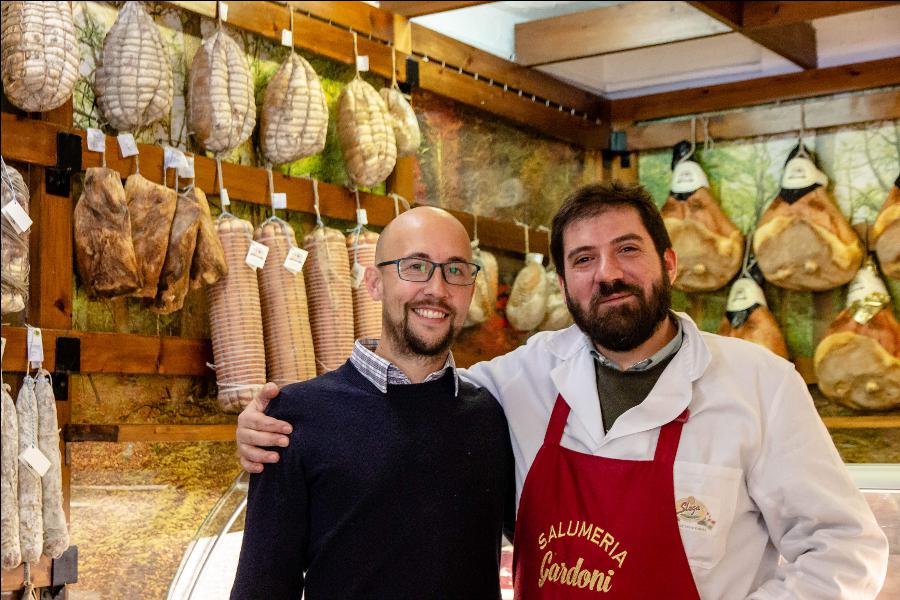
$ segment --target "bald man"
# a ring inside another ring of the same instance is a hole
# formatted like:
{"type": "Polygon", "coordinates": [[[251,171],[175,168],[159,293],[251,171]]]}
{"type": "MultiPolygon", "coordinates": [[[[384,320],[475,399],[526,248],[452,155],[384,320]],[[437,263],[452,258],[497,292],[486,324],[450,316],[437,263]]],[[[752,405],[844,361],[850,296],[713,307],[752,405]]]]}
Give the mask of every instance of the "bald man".
{"type": "Polygon", "coordinates": [[[267,415],[291,423],[293,431],[277,462],[251,477],[244,537],[232,598],[297,599],[305,592],[305,599],[499,598],[499,559],[503,523],[514,519],[514,470],[507,426],[502,409],[489,393],[459,379],[449,349],[464,321],[480,268],[472,263],[470,243],[465,229],[451,214],[439,209],[421,206],[400,215],[383,230],[376,251],[376,267],[367,268],[364,281],[371,296],[382,303],[382,339],[357,341],[350,359],[338,369],[309,381],[286,386],[268,407],[267,415]]]}

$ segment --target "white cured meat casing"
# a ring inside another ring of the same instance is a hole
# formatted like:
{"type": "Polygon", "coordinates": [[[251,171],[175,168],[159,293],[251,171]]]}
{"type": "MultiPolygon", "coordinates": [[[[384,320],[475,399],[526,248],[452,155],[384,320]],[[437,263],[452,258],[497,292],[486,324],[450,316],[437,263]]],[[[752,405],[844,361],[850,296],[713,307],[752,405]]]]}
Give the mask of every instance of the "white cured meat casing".
{"type": "Polygon", "coordinates": [[[391,117],[383,100],[376,90],[357,76],[346,86],[339,99],[338,130],[342,152],[346,168],[351,180],[358,186],[371,187],[384,181],[393,170],[396,162],[397,150],[391,117]]]}
{"type": "Polygon", "coordinates": [[[0,407],[0,433],[2,437],[2,448],[0,448],[0,516],[0,554],[3,569],[11,569],[21,564],[18,500],[18,455],[19,449],[17,416],[15,406],[7,386],[2,384],[2,407],[0,407]]]}
{"type": "Polygon", "coordinates": [[[189,126],[194,137],[206,150],[216,153],[233,150],[249,138],[256,123],[256,108],[253,83],[245,56],[236,42],[220,28],[212,35],[205,39],[193,59],[190,71],[188,106],[189,126]]]}
{"type": "Polygon", "coordinates": [[[344,234],[334,228],[318,227],[304,238],[304,247],[309,253],[304,269],[309,303],[309,310],[318,375],[339,368],[349,357],[353,349],[354,335],[353,303],[348,254],[344,234]]]}
{"type": "Polygon", "coordinates": [[[142,284],[132,241],[130,220],[125,192],[118,172],[108,168],[97,167],[86,169],[83,192],[73,212],[76,265],[88,296],[92,299],[117,297],[131,294],[139,289],[142,284]]]}
{"type": "Polygon", "coordinates": [[[296,236],[289,224],[278,218],[272,217],[254,230],[254,240],[268,247],[269,251],[264,267],[257,271],[259,286],[265,342],[268,379],[281,386],[310,379],[316,376],[316,367],[305,281],[302,271],[295,273],[285,267],[285,261],[292,248],[297,247],[296,236]]]}
{"type": "Polygon", "coordinates": [[[61,1],[3,1],[0,19],[0,61],[4,93],[15,106],[27,112],[45,112],[62,106],[72,95],[79,73],[80,51],[70,3],[61,1]]]}
{"type": "MultiPolygon", "coordinates": [[[[354,327],[354,334],[357,339],[380,339],[382,323],[382,303],[372,298],[362,280],[359,285],[353,289],[354,327]]],[[[379,238],[378,234],[363,228],[358,234],[354,231],[347,235],[347,247],[351,276],[354,263],[358,262],[362,268],[375,267],[375,249],[379,238]]]]}
{"type": "Polygon", "coordinates": [[[388,87],[380,89],[380,94],[385,103],[391,118],[396,141],[398,157],[414,156],[421,143],[421,133],[416,115],[412,107],[400,90],[394,87],[388,87]]]}
{"type": "Polygon", "coordinates": [[[548,288],[545,271],[541,264],[530,259],[526,257],[526,265],[517,275],[512,288],[506,308],[506,315],[508,320],[513,328],[520,331],[531,331],[537,328],[543,320],[546,312],[548,288]]]}
{"type": "Polygon", "coordinates": [[[144,298],[152,298],[156,296],[159,279],[166,258],[169,239],[177,204],[177,195],[175,190],[149,181],[137,172],[129,176],[124,187],[131,228],[132,239],[140,277],[144,286],[133,295],[144,298]]]}
{"type": "Polygon", "coordinates": [[[473,261],[481,267],[475,283],[475,288],[464,326],[468,327],[481,324],[489,320],[494,314],[494,309],[496,305],[499,280],[498,265],[495,257],[490,253],[477,247],[473,252],[473,261]]]}
{"type": "MultiPolygon", "coordinates": [[[[2,287],[2,315],[23,311],[27,302],[28,294],[28,278],[30,266],[29,257],[29,231],[19,233],[10,220],[3,216],[2,221],[2,262],[0,262],[0,287],[2,287]]],[[[21,174],[15,169],[3,163],[2,168],[2,179],[0,191],[3,208],[10,202],[17,202],[27,214],[29,210],[29,192],[21,174]]]]}
{"type": "Polygon", "coordinates": [[[42,479],[43,554],[51,558],[58,558],[69,547],[69,536],[63,504],[63,495],[59,427],[57,417],[56,403],[48,371],[40,369],[35,377],[35,393],[38,417],[38,448],[50,462],[50,466],[42,479]]]}
{"type": "Polygon", "coordinates": [[[319,79],[311,65],[302,57],[292,52],[268,83],[261,113],[260,144],[265,157],[273,164],[284,164],[321,152],[325,145],[329,115],[326,97],[319,79]]]}
{"type": "Polygon", "coordinates": [[[134,131],[159,120],[168,119],[173,103],[173,68],[158,28],[142,6],[142,2],[128,0],[122,7],[114,24],[107,34],[95,75],[94,85],[98,104],[104,116],[111,126],[120,131],[134,131]]]}
{"type": "Polygon", "coordinates": [[[565,296],[559,281],[557,273],[554,269],[548,269],[545,274],[548,292],[547,296],[546,313],[544,318],[538,328],[541,331],[555,331],[560,330],[572,325],[573,321],[571,314],[566,303],[565,296]]]}
{"type": "Polygon", "coordinates": [[[227,275],[207,288],[212,343],[218,388],[218,402],[223,411],[233,413],[238,412],[249,403],[266,382],[265,348],[259,291],[256,271],[245,262],[252,240],[253,228],[249,222],[227,213],[220,216],[216,222],[216,232],[222,244],[227,265],[227,275]]]}
{"type": "MultiPolygon", "coordinates": [[[[22,562],[34,563],[41,557],[43,544],[42,489],[41,478],[28,467],[23,466],[19,469],[18,478],[19,536],[22,562]]],[[[36,381],[30,376],[25,376],[23,380],[16,402],[19,436],[19,454],[38,444],[38,423],[37,404],[34,390],[36,381]]]]}

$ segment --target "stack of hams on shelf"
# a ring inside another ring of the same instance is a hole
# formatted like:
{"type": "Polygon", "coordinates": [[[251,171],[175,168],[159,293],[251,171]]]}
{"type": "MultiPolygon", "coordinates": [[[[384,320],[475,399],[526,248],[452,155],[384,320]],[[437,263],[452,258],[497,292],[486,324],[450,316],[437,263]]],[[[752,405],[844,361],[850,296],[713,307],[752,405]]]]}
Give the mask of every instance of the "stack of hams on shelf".
{"type": "Polygon", "coordinates": [[[885,410],[900,407],[900,327],[892,311],[890,298],[873,262],[870,258],[856,275],[848,290],[846,308],[838,315],[817,347],[814,358],[814,365],[819,388],[826,396],[854,409],[885,410]]]}
{"type": "Polygon", "coordinates": [[[732,284],[727,301],[725,314],[718,330],[720,335],[742,339],[758,344],[787,360],[789,356],[786,343],[775,318],[768,307],[762,287],[752,274],[745,273],[732,284]]]}
{"type": "Polygon", "coordinates": [[[669,197],[661,209],[663,219],[678,258],[678,271],[673,286],[677,289],[689,292],[706,292],[716,290],[724,286],[733,278],[740,268],[744,245],[743,235],[723,211],[711,193],[708,178],[694,156],[691,144],[682,140],[673,149],[673,171],[669,197]]]}
{"type": "Polygon", "coordinates": [[[874,244],[874,249],[881,269],[884,274],[894,279],[900,279],[900,176],[898,176],[890,190],[871,230],[871,237],[870,242],[874,244]]]}
{"type": "Polygon", "coordinates": [[[785,289],[805,291],[825,291],[845,285],[854,277],[863,259],[863,248],[857,235],[826,190],[827,180],[801,142],[790,154],[786,163],[779,193],[760,218],[753,239],[753,250],[766,280],[785,289]]]}

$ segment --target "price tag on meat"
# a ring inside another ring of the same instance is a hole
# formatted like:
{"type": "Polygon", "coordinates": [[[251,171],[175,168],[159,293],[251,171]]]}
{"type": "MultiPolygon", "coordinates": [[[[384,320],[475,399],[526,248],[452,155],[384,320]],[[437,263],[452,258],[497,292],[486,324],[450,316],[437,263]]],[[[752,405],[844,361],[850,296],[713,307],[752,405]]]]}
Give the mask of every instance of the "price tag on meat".
{"type": "Polygon", "coordinates": [[[136,142],[132,134],[127,133],[117,135],[117,139],[120,150],[121,156],[125,158],[137,155],[139,153],[136,142]]]}
{"type": "Polygon", "coordinates": [[[188,156],[184,155],[180,165],[178,166],[177,173],[180,178],[195,178],[194,160],[194,156],[188,156]]]}
{"type": "Polygon", "coordinates": [[[228,12],[228,4],[220,0],[217,4],[218,18],[223,22],[227,22],[228,12]]]}
{"type": "Polygon", "coordinates": [[[301,272],[306,260],[308,256],[308,252],[302,248],[296,247],[291,247],[284,263],[284,268],[285,268],[292,273],[296,274],[301,272]]]}
{"type": "Polygon", "coordinates": [[[282,29],[281,40],[282,45],[289,47],[293,47],[293,41],[292,34],[291,30],[287,29],[282,29]]]}
{"type": "Polygon", "coordinates": [[[95,152],[105,152],[105,143],[106,137],[100,129],[94,128],[87,128],[87,141],[88,149],[95,152]]]}
{"type": "Polygon", "coordinates": [[[528,261],[532,261],[538,265],[542,265],[544,257],[543,253],[529,253],[526,258],[526,262],[528,261]]]}
{"type": "Polygon", "coordinates": [[[351,278],[351,285],[353,289],[358,289],[361,284],[362,284],[366,270],[364,266],[357,262],[355,262],[352,269],[351,278]]]}
{"type": "Polygon", "coordinates": [[[34,369],[40,365],[44,359],[44,354],[42,340],[42,333],[40,328],[29,327],[27,330],[27,347],[28,359],[34,369]]]}
{"type": "Polygon", "coordinates": [[[230,200],[228,194],[227,189],[223,188],[220,191],[220,200],[222,208],[226,208],[226,207],[230,206],[230,200]]]}
{"type": "Polygon", "coordinates": [[[179,149],[168,146],[164,146],[164,168],[167,169],[178,168],[185,159],[184,153],[179,149]]]}
{"type": "Polygon", "coordinates": [[[2,209],[2,214],[13,226],[16,231],[20,234],[25,232],[32,226],[32,220],[28,214],[17,201],[13,200],[5,205],[2,209]]]}
{"type": "Polygon", "coordinates": [[[369,71],[369,55],[361,55],[356,57],[356,62],[357,70],[361,72],[369,71]]]}
{"type": "Polygon", "coordinates": [[[273,209],[278,210],[286,209],[286,193],[280,192],[282,193],[271,193],[271,203],[273,209]]]}
{"type": "Polygon", "coordinates": [[[33,445],[19,455],[19,460],[39,477],[43,477],[50,468],[50,462],[40,450],[33,445]]]}
{"type": "Polygon", "coordinates": [[[263,268],[269,251],[268,247],[256,241],[252,241],[246,257],[245,262],[254,269],[263,268]]]}
{"type": "Polygon", "coordinates": [[[367,217],[367,213],[366,209],[362,209],[357,209],[356,213],[357,219],[357,223],[363,225],[368,225],[367,217]]]}

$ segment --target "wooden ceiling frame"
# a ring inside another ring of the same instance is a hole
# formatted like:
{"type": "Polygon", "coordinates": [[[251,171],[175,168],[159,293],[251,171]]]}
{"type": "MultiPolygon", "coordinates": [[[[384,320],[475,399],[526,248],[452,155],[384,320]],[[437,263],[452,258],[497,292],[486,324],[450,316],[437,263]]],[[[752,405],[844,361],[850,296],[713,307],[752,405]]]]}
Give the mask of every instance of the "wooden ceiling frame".
{"type": "Polygon", "coordinates": [[[407,18],[411,18],[455,10],[483,4],[488,4],[493,3],[488,1],[430,1],[426,2],[410,1],[383,1],[379,3],[381,9],[407,18]]]}

